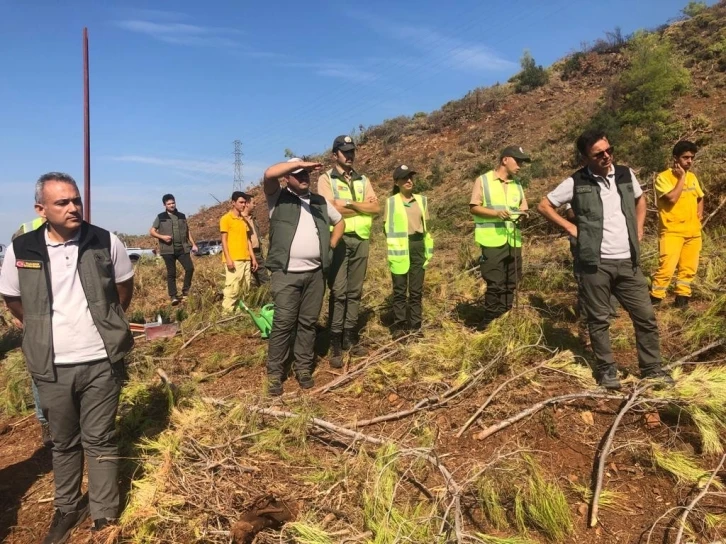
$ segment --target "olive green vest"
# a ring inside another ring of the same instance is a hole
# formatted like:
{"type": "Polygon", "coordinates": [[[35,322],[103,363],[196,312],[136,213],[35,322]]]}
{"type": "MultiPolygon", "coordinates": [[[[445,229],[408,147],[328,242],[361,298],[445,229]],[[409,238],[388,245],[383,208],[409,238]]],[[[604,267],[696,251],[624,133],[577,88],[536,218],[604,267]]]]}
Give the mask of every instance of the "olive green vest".
{"type": "MultiPolygon", "coordinates": [[[[601,261],[601,247],[603,235],[603,207],[600,192],[601,188],[594,176],[585,167],[574,173],[572,177],[574,181],[573,196],[571,204],[575,217],[578,231],[577,242],[578,258],[583,265],[598,265],[601,261]]],[[[634,266],[638,266],[640,251],[637,232],[637,225],[635,209],[635,199],[631,173],[629,167],[615,165],[615,184],[621,200],[621,208],[626,220],[631,252],[631,256],[634,266]]]]}
{"type": "MultiPolygon", "coordinates": [[[[269,231],[269,250],[265,265],[270,271],[281,270],[287,273],[290,257],[290,250],[299,222],[301,210],[300,198],[287,189],[282,189],[270,218],[269,231]]],[[[318,233],[323,273],[326,273],[330,265],[330,222],[327,211],[327,204],[325,199],[318,195],[310,193],[310,207],[318,233]]]]}
{"type": "MultiPolygon", "coordinates": [[[[44,234],[46,229],[40,228],[16,238],[13,244],[18,272],[23,312],[23,333],[22,350],[30,373],[36,380],[52,382],[56,380],[52,332],[52,299],[48,252],[44,234]]],[[[134,342],[123,310],[119,301],[110,249],[110,232],[85,222],[81,226],[78,254],[78,273],[93,321],[104,344],[108,357],[112,363],[120,361],[131,351],[134,342]]]]}
{"type": "MultiPolygon", "coordinates": [[[[174,246],[175,241],[174,236],[173,223],[168,212],[164,211],[158,215],[159,225],[157,232],[161,235],[165,235],[172,236],[172,240],[169,244],[159,239],[160,255],[171,255],[175,253],[174,246]]],[[[183,253],[188,253],[192,250],[189,241],[188,227],[185,214],[177,211],[176,213],[179,228],[176,234],[182,245],[183,253]]]]}
{"type": "MultiPolygon", "coordinates": [[[[384,230],[386,234],[387,244],[388,265],[391,272],[398,275],[406,274],[410,268],[410,259],[408,231],[408,218],[402,198],[400,193],[387,198],[384,220],[384,230]]],[[[426,226],[427,202],[427,197],[415,194],[414,198],[422,212],[422,219],[424,231],[425,261],[422,268],[426,269],[433,254],[433,239],[426,226]]]]}

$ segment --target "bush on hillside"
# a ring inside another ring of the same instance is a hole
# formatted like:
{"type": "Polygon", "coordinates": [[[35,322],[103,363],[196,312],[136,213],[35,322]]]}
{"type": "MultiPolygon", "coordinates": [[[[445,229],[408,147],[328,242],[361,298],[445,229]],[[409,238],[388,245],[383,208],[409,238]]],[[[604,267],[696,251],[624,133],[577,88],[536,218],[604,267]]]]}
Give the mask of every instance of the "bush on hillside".
{"type": "Polygon", "coordinates": [[[511,79],[515,84],[515,91],[518,93],[525,93],[542,86],[546,84],[548,80],[548,73],[541,65],[537,65],[535,60],[529,51],[525,50],[520,61],[522,71],[516,75],[511,79]]]}
{"type": "Polygon", "coordinates": [[[679,124],[674,120],[670,109],[676,98],[686,91],[690,83],[690,74],[683,64],[683,60],[667,37],[656,34],[638,33],[627,47],[629,66],[609,90],[603,106],[590,121],[589,128],[601,129],[609,135],[612,142],[618,144],[619,158],[644,167],[646,173],[657,172],[662,168],[669,151],[679,134],[679,124]]]}
{"type": "Polygon", "coordinates": [[[687,17],[695,17],[707,9],[707,4],[704,2],[695,1],[691,1],[680,11],[687,17]]]}
{"type": "Polygon", "coordinates": [[[563,65],[561,75],[561,80],[566,81],[570,80],[577,74],[578,74],[582,66],[582,60],[585,55],[583,52],[577,52],[567,58],[563,65]]]}

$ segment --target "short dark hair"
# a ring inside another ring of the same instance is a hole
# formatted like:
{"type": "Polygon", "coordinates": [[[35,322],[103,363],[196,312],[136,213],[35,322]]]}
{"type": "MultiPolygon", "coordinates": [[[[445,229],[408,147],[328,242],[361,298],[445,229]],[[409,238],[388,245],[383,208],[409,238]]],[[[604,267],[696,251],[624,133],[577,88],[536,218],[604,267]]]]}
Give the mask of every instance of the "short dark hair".
{"type": "Polygon", "coordinates": [[[582,157],[587,157],[590,149],[596,142],[603,139],[607,139],[606,133],[601,130],[587,130],[578,137],[576,141],[576,148],[582,157]]]}
{"type": "Polygon", "coordinates": [[[673,149],[673,157],[679,157],[685,153],[690,152],[695,155],[697,153],[698,149],[697,145],[690,141],[683,140],[676,143],[673,149]]]}
{"type": "Polygon", "coordinates": [[[175,198],[173,194],[165,194],[162,198],[162,203],[165,204],[170,200],[174,200],[175,202],[175,198]]]}
{"type": "Polygon", "coordinates": [[[231,196],[231,200],[232,202],[236,202],[239,198],[245,198],[246,201],[248,198],[246,194],[244,192],[240,191],[234,191],[231,196]]]}

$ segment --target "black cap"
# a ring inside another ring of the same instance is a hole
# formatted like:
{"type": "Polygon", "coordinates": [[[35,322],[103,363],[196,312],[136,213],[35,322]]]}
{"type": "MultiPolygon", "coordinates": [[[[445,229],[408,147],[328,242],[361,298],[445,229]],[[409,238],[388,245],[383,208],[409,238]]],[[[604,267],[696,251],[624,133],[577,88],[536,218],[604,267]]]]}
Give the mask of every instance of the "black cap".
{"type": "Polygon", "coordinates": [[[404,179],[408,177],[417,173],[414,169],[404,164],[399,166],[394,170],[393,177],[394,181],[404,179]]]}
{"type": "Polygon", "coordinates": [[[333,143],[332,150],[333,153],[337,151],[337,150],[344,151],[354,150],[356,147],[352,137],[345,135],[341,135],[336,137],[333,143]]]}
{"type": "Polygon", "coordinates": [[[525,152],[521,146],[508,146],[501,151],[500,155],[500,159],[507,157],[511,157],[519,160],[527,162],[531,162],[531,157],[525,152]]]}

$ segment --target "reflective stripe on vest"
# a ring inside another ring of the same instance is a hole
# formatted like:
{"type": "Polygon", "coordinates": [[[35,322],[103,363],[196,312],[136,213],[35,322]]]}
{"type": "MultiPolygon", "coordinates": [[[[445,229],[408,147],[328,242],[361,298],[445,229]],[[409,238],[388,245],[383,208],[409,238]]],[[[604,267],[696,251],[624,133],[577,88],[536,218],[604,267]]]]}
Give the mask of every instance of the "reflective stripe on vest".
{"type": "MultiPolygon", "coordinates": [[[[365,199],[365,190],[367,179],[365,176],[352,181],[354,194],[351,194],[350,187],[345,181],[338,178],[332,178],[332,169],[327,173],[334,199],[347,200],[358,202],[363,202],[365,199]]],[[[354,233],[362,239],[369,239],[371,231],[373,216],[364,214],[356,214],[355,216],[345,217],[345,233],[354,233]]]]}
{"type": "MultiPolygon", "coordinates": [[[[476,183],[481,183],[482,187],[483,207],[496,210],[519,211],[524,198],[523,190],[520,184],[515,181],[509,182],[507,191],[505,192],[500,181],[494,178],[494,171],[490,171],[476,179],[476,183]]],[[[478,245],[489,247],[500,247],[507,243],[512,246],[521,247],[521,232],[512,221],[503,221],[499,218],[482,217],[474,215],[475,229],[475,239],[478,245]]]]}
{"type": "Polygon", "coordinates": [[[20,228],[23,233],[31,232],[35,230],[44,224],[45,220],[39,217],[29,222],[23,223],[20,228]]]}
{"type": "MultiPolygon", "coordinates": [[[[408,232],[408,218],[402,198],[400,193],[387,199],[385,213],[384,226],[387,242],[389,270],[394,274],[406,274],[410,267],[410,262],[408,232]]],[[[433,254],[433,239],[426,228],[427,198],[420,195],[413,195],[422,213],[422,220],[424,231],[425,261],[422,268],[426,268],[433,254]]]]}

